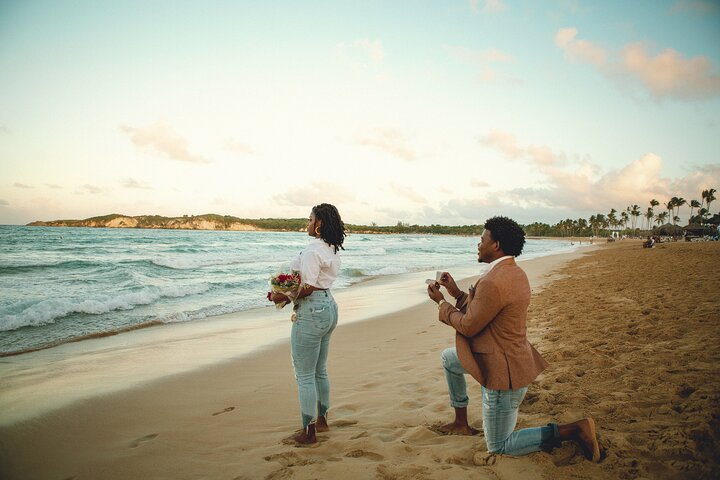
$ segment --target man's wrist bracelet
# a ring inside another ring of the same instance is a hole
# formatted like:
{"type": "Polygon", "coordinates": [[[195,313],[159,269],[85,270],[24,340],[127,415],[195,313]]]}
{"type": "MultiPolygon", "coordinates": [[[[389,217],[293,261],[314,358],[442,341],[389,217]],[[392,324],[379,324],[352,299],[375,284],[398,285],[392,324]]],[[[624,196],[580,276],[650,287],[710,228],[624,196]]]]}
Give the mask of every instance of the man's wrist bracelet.
{"type": "Polygon", "coordinates": [[[440,309],[440,308],[443,303],[447,303],[445,299],[441,299],[437,304],[438,309],[440,309]]]}

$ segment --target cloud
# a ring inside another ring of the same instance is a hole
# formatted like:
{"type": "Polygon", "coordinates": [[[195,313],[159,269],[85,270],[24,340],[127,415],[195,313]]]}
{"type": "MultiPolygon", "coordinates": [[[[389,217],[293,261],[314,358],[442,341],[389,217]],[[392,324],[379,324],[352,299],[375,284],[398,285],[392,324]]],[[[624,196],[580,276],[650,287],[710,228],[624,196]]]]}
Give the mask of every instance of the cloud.
{"type": "Polygon", "coordinates": [[[480,0],[469,0],[470,11],[474,14],[476,14],[480,12],[485,13],[497,13],[506,10],[506,6],[502,0],[483,0],[481,9],[480,4],[480,0]]]}
{"type": "Polygon", "coordinates": [[[45,184],[48,188],[55,189],[62,189],[63,187],[59,185],[55,184],[45,184]]]}
{"type": "Polygon", "coordinates": [[[407,145],[407,141],[403,136],[393,129],[387,129],[377,128],[372,132],[365,134],[359,134],[354,137],[354,142],[360,145],[375,147],[403,160],[410,161],[416,160],[418,157],[417,153],[407,145]]]}
{"type": "Polygon", "coordinates": [[[238,141],[233,139],[229,139],[225,141],[225,145],[227,149],[236,153],[243,155],[254,155],[255,151],[250,145],[238,141]]]}
{"type": "Polygon", "coordinates": [[[485,84],[503,83],[514,84],[521,83],[518,79],[506,75],[496,69],[489,66],[491,64],[499,64],[508,63],[514,61],[512,56],[500,50],[496,49],[477,50],[464,47],[445,45],[443,48],[449,57],[461,62],[479,66],[481,69],[478,79],[479,82],[485,84]]]}
{"type": "Polygon", "coordinates": [[[489,62],[498,63],[505,63],[513,61],[513,57],[510,55],[497,49],[477,50],[459,46],[453,46],[445,45],[443,48],[451,58],[468,63],[478,64],[482,65],[489,62]]]}
{"type": "Polygon", "coordinates": [[[272,197],[275,202],[281,205],[311,207],[324,202],[336,204],[354,200],[354,196],[347,187],[333,183],[323,182],[313,182],[311,185],[291,189],[281,194],[272,197]]]}
{"type": "Polygon", "coordinates": [[[513,134],[493,129],[492,128],[488,134],[480,138],[479,142],[487,147],[492,148],[501,152],[513,159],[526,159],[538,166],[543,166],[558,165],[564,163],[566,159],[565,154],[558,154],[553,152],[549,147],[543,146],[535,146],[531,145],[526,147],[519,145],[517,139],[513,134]]]}
{"type": "Polygon", "coordinates": [[[3,199],[0,199],[0,207],[8,206],[10,205],[9,202],[3,199]]]}
{"type": "Polygon", "coordinates": [[[700,56],[686,58],[681,53],[669,48],[656,55],[649,54],[644,45],[637,43],[625,45],[614,58],[602,47],[591,42],[577,39],[578,30],[574,28],[562,28],[555,34],[555,44],[564,51],[569,60],[591,64],[606,76],[616,81],[629,82],[640,85],[656,98],[671,98],[685,100],[710,98],[720,94],[720,75],[714,73],[714,67],[708,57],[700,56]]]}
{"type": "Polygon", "coordinates": [[[86,194],[84,193],[93,194],[98,194],[103,192],[103,189],[99,187],[90,184],[86,184],[81,186],[77,189],[75,193],[78,194],[86,194]]]}
{"type": "Polygon", "coordinates": [[[143,181],[139,181],[133,178],[127,178],[121,181],[124,188],[138,189],[151,189],[152,187],[147,184],[147,183],[143,181]]]}
{"type": "Polygon", "coordinates": [[[481,188],[485,188],[491,186],[488,182],[480,180],[474,179],[473,178],[470,182],[471,187],[481,188]]]}
{"type": "Polygon", "coordinates": [[[576,28],[563,28],[558,31],[555,36],[555,44],[560,48],[564,50],[567,58],[576,61],[584,61],[592,64],[598,67],[603,67],[607,62],[607,52],[601,47],[591,42],[583,40],[575,40],[578,32],[576,28]]]}
{"type": "Polygon", "coordinates": [[[713,97],[720,94],[720,75],[713,73],[714,67],[708,58],[700,56],[687,58],[673,49],[667,49],[655,56],[649,55],[644,46],[640,44],[633,44],[624,47],[621,53],[622,65],[625,72],[636,78],[657,98],[672,97],[680,99],[697,99],[713,97]]]}
{"type": "Polygon", "coordinates": [[[670,13],[673,14],[687,13],[708,14],[712,14],[717,12],[720,10],[720,6],[716,3],[700,0],[678,0],[670,9],[670,13]]]}
{"type": "Polygon", "coordinates": [[[409,200],[416,203],[420,203],[424,204],[427,203],[427,199],[411,187],[392,183],[388,186],[392,192],[401,197],[409,200]]]}
{"type": "Polygon", "coordinates": [[[385,57],[385,52],[380,40],[359,39],[350,44],[344,43],[338,43],[336,46],[336,51],[341,57],[349,59],[353,61],[358,61],[364,64],[363,60],[369,59],[374,63],[379,63],[383,61],[385,57]]]}
{"type": "Polygon", "coordinates": [[[192,163],[210,163],[209,160],[199,155],[191,154],[188,149],[186,140],[176,135],[167,127],[157,123],[156,125],[143,128],[139,128],[128,126],[121,126],[121,130],[125,132],[129,135],[132,142],[138,147],[160,153],[173,160],[192,163]]]}
{"type": "Polygon", "coordinates": [[[19,182],[15,182],[13,185],[14,187],[24,189],[33,189],[36,187],[28,185],[19,182]]]}
{"type": "Polygon", "coordinates": [[[543,172],[547,178],[547,188],[518,189],[507,193],[516,204],[522,198],[537,207],[546,207],[571,211],[604,212],[614,208],[621,210],[632,204],[645,205],[652,197],[664,202],[672,196],[681,196],[687,199],[697,198],[702,190],[720,184],[720,166],[715,165],[700,167],[681,178],[671,179],[662,176],[662,159],[658,154],[648,153],[619,169],[610,171],[598,176],[597,169],[587,164],[578,166],[574,171],[567,171],[554,168],[547,169],[543,172]]]}

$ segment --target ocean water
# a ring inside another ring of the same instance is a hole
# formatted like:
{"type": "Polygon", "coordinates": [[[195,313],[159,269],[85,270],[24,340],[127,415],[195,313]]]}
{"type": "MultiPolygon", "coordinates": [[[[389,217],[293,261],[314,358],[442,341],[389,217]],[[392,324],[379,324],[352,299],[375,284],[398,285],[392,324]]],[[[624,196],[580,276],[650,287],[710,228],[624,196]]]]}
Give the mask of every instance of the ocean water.
{"type": "MultiPolygon", "coordinates": [[[[0,356],[164,323],[197,321],[223,314],[271,306],[266,299],[269,276],[288,269],[290,259],[305,247],[309,238],[301,232],[244,232],[0,226],[0,356]]],[[[477,237],[448,236],[352,234],[346,239],[341,272],[333,288],[345,288],[370,277],[401,274],[412,271],[448,269],[476,262],[477,237]]],[[[520,259],[568,251],[576,248],[566,241],[530,239],[520,259]]]]}

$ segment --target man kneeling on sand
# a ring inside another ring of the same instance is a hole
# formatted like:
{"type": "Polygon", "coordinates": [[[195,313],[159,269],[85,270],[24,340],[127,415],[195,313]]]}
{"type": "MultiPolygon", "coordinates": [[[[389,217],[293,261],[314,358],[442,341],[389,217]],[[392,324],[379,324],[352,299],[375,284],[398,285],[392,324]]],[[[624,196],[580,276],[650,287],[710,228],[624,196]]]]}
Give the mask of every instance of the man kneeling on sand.
{"type": "Polygon", "coordinates": [[[478,248],[478,262],[489,263],[489,269],[467,293],[462,292],[451,275],[445,271],[437,283],[428,285],[428,296],[438,304],[439,320],[456,329],[456,347],[443,350],[442,357],[451,403],[455,411],[455,421],[439,428],[445,434],[472,435],[478,432],[469,426],[467,418],[468,400],[465,377],[467,372],[481,384],[483,427],[488,452],[514,455],[523,455],[540,450],[543,445],[562,440],[573,440],[581,445],[587,458],[595,462],[599,461],[600,455],[593,418],[587,418],[565,425],[552,424],[515,431],[519,407],[525,396],[528,386],[548,364],[528,341],[526,335],[527,312],[531,296],[529,281],[524,271],[516,264],[515,257],[521,254],[525,241],[524,231],[515,221],[504,217],[495,217],[487,220],[478,248]],[[455,299],[455,307],[445,301],[440,285],[455,299]]]}

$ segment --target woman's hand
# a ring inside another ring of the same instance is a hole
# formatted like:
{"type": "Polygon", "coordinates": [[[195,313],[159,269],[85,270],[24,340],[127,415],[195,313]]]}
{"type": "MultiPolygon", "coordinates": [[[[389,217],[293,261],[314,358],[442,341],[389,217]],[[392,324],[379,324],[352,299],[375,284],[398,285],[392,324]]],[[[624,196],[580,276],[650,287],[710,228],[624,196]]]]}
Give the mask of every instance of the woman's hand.
{"type": "Polygon", "coordinates": [[[439,281],[437,282],[442,286],[444,286],[452,297],[457,298],[462,292],[458,287],[456,283],[451,274],[447,272],[443,272],[439,281]]]}
{"type": "Polygon", "coordinates": [[[276,304],[283,303],[288,303],[291,301],[290,298],[285,295],[281,293],[275,292],[271,292],[268,297],[270,300],[276,304]]]}

